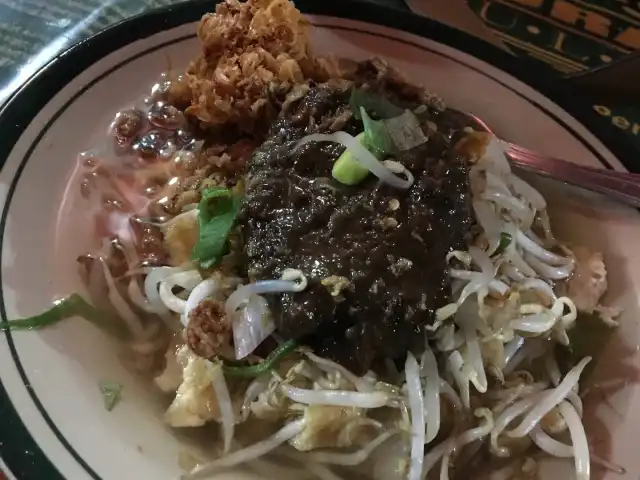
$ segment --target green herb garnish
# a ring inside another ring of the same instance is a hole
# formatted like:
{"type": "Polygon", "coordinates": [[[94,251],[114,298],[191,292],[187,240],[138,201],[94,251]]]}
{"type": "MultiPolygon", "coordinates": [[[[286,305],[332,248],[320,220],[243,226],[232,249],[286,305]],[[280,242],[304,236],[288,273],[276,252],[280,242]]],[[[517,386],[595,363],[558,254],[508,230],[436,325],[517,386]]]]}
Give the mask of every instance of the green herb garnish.
{"type": "Polygon", "coordinates": [[[198,209],[198,225],[199,231],[198,240],[192,251],[192,259],[198,261],[203,269],[210,268],[218,264],[227,252],[227,239],[230,231],[233,227],[241,205],[242,200],[240,196],[232,193],[229,189],[218,187],[211,187],[204,190],[198,209]]]}
{"type": "MultiPolygon", "coordinates": [[[[384,98],[365,90],[353,89],[351,93],[350,106],[355,118],[362,120],[364,132],[355,138],[380,161],[387,156],[411,149],[426,142],[427,138],[422,130],[420,122],[413,112],[398,107],[384,98]],[[374,119],[372,115],[378,118],[374,119]]],[[[368,169],[359,162],[347,148],[335,163],[332,170],[332,176],[341,183],[348,185],[355,185],[365,179],[368,174],[368,169]]]]}
{"type": "Polygon", "coordinates": [[[383,158],[385,155],[393,153],[396,149],[393,141],[383,120],[374,120],[369,116],[364,107],[360,107],[360,111],[364,129],[366,148],[374,154],[378,158],[383,158]]]}
{"type": "Polygon", "coordinates": [[[504,253],[511,243],[513,239],[512,240],[512,236],[508,233],[504,232],[502,232],[500,236],[500,241],[498,246],[496,250],[493,254],[493,256],[498,255],[504,253]]]}
{"type": "Polygon", "coordinates": [[[378,147],[382,152],[391,153],[394,147],[400,151],[410,149],[426,140],[421,128],[421,123],[414,113],[398,106],[381,96],[366,90],[352,89],[349,105],[355,118],[363,121],[364,127],[371,145],[378,147]]]}
{"type": "Polygon", "coordinates": [[[385,98],[369,91],[358,89],[353,89],[351,95],[349,104],[355,118],[362,119],[369,146],[383,154],[390,154],[411,149],[427,141],[421,127],[421,122],[413,112],[397,106],[385,98]],[[378,118],[375,121],[372,117],[378,118]]]}
{"type": "Polygon", "coordinates": [[[381,158],[387,155],[394,154],[414,148],[426,142],[427,138],[422,130],[419,119],[411,111],[406,110],[400,115],[392,118],[380,120],[373,120],[361,106],[361,113],[368,149],[381,158]]]}
{"type": "Polygon", "coordinates": [[[395,117],[401,115],[405,111],[382,96],[376,94],[366,90],[354,88],[351,93],[349,104],[355,118],[361,120],[361,108],[364,108],[366,112],[377,117],[382,119],[395,117]]]}
{"type": "Polygon", "coordinates": [[[246,378],[253,378],[274,368],[280,361],[284,357],[293,351],[298,346],[298,342],[292,339],[285,342],[279,346],[268,355],[266,359],[259,363],[253,365],[241,366],[237,366],[223,365],[223,372],[231,376],[246,378]]]}
{"type": "MultiPolygon", "coordinates": [[[[366,178],[370,174],[369,170],[356,160],[349,149],[346,149],[335,162],[332,169],[332,176],[341,183],[347,185],[356,185],[366,178]]],[[[356,138],[365,148],[369,149],[367,143],[365,134],[364,132],[359,134],[356,138]]]]}
{"type": "Polygon", "coordinates": [[[0,324],[0,330],[33,330],[51,326],[63,320],[76,316],[82,317],[99,327],[121,338],[125,337],[127,334],[126,330],[121,323],[111,315],[99,310],[85,300],[79,294],[73,294],[68,297],[54,302],[53,306],[48,310],[40,314],[27,318],[12,320],[0,324]]]}
{"type": "Polygon", "coordinates": [[[103,398],[104,406],[107,411],[112,411],[119,402],[121,398],[123,387],[121,384],[115,382],[101,381],[98,385],[103,398]]]}

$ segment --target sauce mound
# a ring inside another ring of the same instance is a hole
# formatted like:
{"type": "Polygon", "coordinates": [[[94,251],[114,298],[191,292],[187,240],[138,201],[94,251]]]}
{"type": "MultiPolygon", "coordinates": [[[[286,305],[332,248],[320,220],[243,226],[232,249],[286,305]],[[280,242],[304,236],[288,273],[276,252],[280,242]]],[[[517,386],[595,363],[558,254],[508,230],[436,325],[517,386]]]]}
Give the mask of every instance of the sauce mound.
{"type": "Polygon", "coordinates": [[[454,151],[455,133],[462,129],[449,112],[414,103],[393,91],[380,92],[404,107],[414,109],[419,113],[428,142],[398,155],[394,158],[410,169],[416,179],[408,191],[382,185],[372,176],[357,186],[344,186],[330,177],[333,163],[345,149],[339,143],[311,142],[292,153],[296,141],[311,133],[341,130],[357,135],[360,122],[354,119],[349,104],[352,82],[335,82],[312,88],[273,125],[270,136],[256,152],[248,168],[245,209],[241,222],[246,248],[248,277],[252,280],[278,278],[286,268],[300,269],[307,277],[310,284],[304,292],[271,297],[278,332],[286,338],[304,339],[318,354],[332,358],[357,371],[366,371],[376,359],[403,357],[409,349],[424,349],[424,327],[433,322],[435,310],[447,303],[450,288],[445,257],[452,250],[465,248],[465,241],[471,222],[467,162],[454,151]]]}

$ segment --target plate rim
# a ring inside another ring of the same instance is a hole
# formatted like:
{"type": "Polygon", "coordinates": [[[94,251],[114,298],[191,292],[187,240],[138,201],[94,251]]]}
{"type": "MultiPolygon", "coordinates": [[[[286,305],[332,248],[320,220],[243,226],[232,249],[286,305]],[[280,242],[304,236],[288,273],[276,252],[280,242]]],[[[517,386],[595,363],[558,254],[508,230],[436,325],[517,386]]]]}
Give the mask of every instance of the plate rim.
{"type": "MultiPolygon", "coordinates": [[[[436,21],[363,0],[324,0],[320,2],[309,0],[296,0],[296,6],[306,14],[323,15],[382,26],[432,40],[468,54],[512,76],[537,91],[570,114],[603,144],[630,171],[640,171],[640,163],[635,166],[632,162],[638,151],[629,138],[609,127],[593,109],[589,97],[577,98],[555,70],[548,66],[535,63],[529,59],[515,57],[484,41],[436,21]]],[[[56,56],[23,83],[0,107],[0,129],[4,134],[4,140],[0,145],[0,171],[3,168],[15,145],[31,122],[46,104],[60,92],[68,82],[107,55],[131,43],[182,25],[195,22],[204,14],[211,11],[220,0],[191,0],[183,3],[153,9],[117,23],[78,43],[56,56]]],[[[0,455],[9,471],[17,478],[47,478],[54,480],[63,478],[55,464],[44,452],[30,433],[11,402],[0,377],[0,415],[1,423],[12,428],[0,428],[0,455]]],[[[55,436],[93,479],[100,480],[100,476],[78,455],[61,434],[54,429],[55,436]]],[[[4,235],[4,225],[0,225],[0,235],[4,235]]],[[[3,315],[1,322],[8,321],[3,315]]]]}

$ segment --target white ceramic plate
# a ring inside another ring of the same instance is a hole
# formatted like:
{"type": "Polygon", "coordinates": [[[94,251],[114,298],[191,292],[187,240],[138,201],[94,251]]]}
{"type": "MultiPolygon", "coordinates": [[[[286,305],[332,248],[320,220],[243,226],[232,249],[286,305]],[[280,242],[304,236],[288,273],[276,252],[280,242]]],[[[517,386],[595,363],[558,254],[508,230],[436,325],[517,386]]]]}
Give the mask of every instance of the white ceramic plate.
{"type": "MultiPolygon", "coordinates": [[[[0,112],[0,201],[2,205],[0,254],[2,258],[0,308],[3,320],[29,315],[47,308],[53,298],[79,290],[74,259],[93,242],[73,186],[67,192],[57,237],[55,229],[66,186],[78,153],[101,143],[113,114],[140,99],[168,66],[180,71],[199,49],[195,36],[196,21],[214,3],[202,1],[172,7],[129,20],[102,33],[55,59],[16,93],[0,112]]],[[[150,402],[146,391],[119,365],[112,345],[98,332],[81,320],[72,320],[47,331],[0,333],[0,454],[13,477],[21,479],[172,479],[181,472],[177,463],[180,441],[160,422],[161,411],[150,402]],[[118,409],[105,412],[96,382],[105,378],[125,383],[124,398],[118,409]]],[[[359,59],[377,55],[385,58],[416,81],[441,94],[450,105],[480,115],[505,139],[591,166],[619,169],[638,158],[630,146],[598,129],[598,120],[588,107],[573,101],[570,93],[547,83],[549,72],[520,63],[495,48],[437,23],[370,5],[325,0],[321,2],[296,2],[303,11],[311,12],[312,35],[317,51],[359,59]]],[[[637,212],[569,191],[555,206],[556,229],[562,237],[604,250],[611,274],[609,301],[626,308],[620,331],[597,366],[596,377],[632,379],[637,360],[640,277],[640,225],[637,212]]],[[[598,406],[586,428],[598,437],[592,444],[595,453],[627,468],[627,475],[615,478],[638,479],[640,471],[635,440],[640,421],[633,413],[640,409],[640,391],[632,381],[598,406]]],[[[555,466],[547,478],[570,478],[570,470],[555,466]]],[[[549,194],[556,197],[560,187],[551,184],[549,194]]]]}

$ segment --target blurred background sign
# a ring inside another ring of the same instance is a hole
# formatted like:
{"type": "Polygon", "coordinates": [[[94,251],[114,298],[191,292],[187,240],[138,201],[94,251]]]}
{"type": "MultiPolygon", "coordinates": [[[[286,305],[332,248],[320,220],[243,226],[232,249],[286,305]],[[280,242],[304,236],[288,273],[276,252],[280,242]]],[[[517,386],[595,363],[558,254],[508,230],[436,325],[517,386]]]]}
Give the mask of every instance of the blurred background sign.
{"type": "MultiPolygon", "coordinates": [[[[572,74],[610,63],[640,48],[640,0],[406,0],[413,9],[509,50],[513,53],[550,65],[561,74],[572,74]]],[[[177,3],[177,0],[0,0],[0,103],[4,102],[24,81],[52,58],[78,41],[112,24],[152,8],[177,3]]],[[[640,99],[629,98],[620,102],[597,102],[592,106],[608,126],[634,139],[640,149],[640,108],[633,107],[640,99]]],[[[403,0],[368,0],[376,3],[408,11],[408,7],[403,0]]]]}

